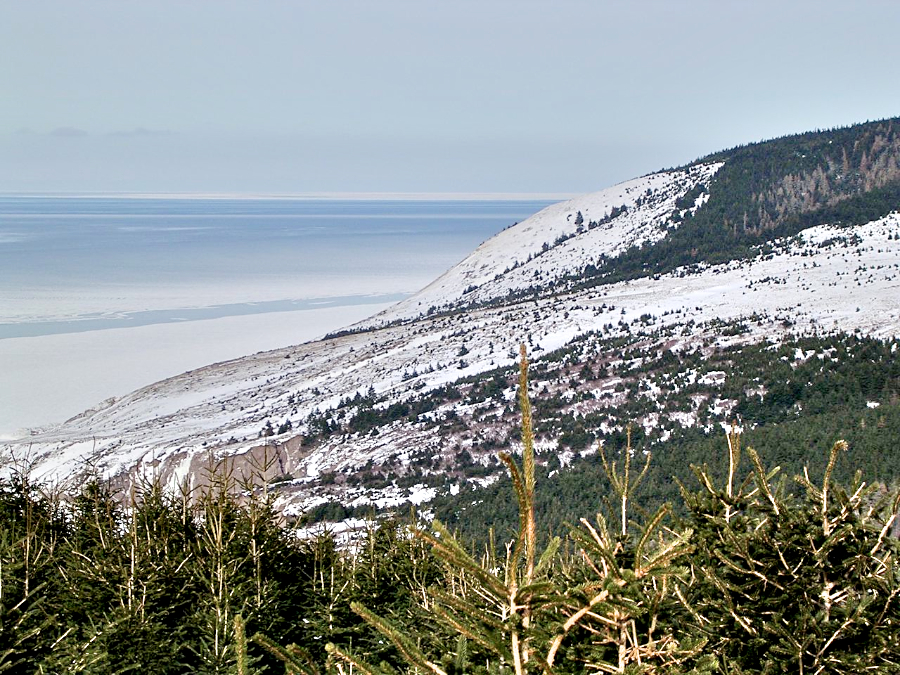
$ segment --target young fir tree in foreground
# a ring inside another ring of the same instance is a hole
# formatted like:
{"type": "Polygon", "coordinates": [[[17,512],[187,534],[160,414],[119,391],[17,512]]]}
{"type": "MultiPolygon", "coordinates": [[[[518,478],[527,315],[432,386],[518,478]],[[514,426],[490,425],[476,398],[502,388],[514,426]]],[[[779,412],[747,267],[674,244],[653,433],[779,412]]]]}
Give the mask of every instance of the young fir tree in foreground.
{"type": "Polygon", "coordinates": [[[599,449],[612,489],[597,517],[583,520],[559,540],[538,527],[531,414],[527,394],[527,362],[522,358],[519,400],[523,411],[522,459],[506,457],[520,522],[510,542],[492,543],[480,554],[439,523],[411,534],[393,521],[372,529],[354,552],[340,551],[331,537],[301,541],[279,521],[266,488],[236,477],[225,463],[212,472],[202,493],[171,493],[152,483],[122,498],[97,481],[68,496],[34,484],[25,472],[0,483],[0,673],[350,673],[584,673],[897,673],[900,632],[898,542],[893,531],[900,498],[857,478],[847,488],[832,480],[845,445],[834,445],[822,475],[784,479],[733,433],[728,436],[727,472],[695,466],[696,484],[682,486],[681,508],[642,512],[635,493],[651,460],[628,442],[619,455],[599,449]]]}
{"type": "Polygon", "coordinates": [[[706,467],[694,469],[703,488],[697,492],[683,491],[695,528],[690,581],[679,591],[693,617],[692,628],[707,638],[710,651],[724,668],[747,673],[900,673],[900,575],[897,568],[898,540],[889,536],[900,505],[900,493],[889,496],[862,482],[858,475],[848,489],[831,483],[831,474],[846,444],[841,440],[832,447],[824,476],[818,485],[805,473],[793,480],[801,489],[799,496],[787,492],[788,481],[775,481],[778,469],[767,472],[756,450],[747,448],[752,467],[748,476],[738,485],[736,468],[740,458],[740,438],[733,431],[728,438],[730,468],[725,486],[715,486],[706,467]]]}
{"type": "MultiPolygon", "coordinates": [[[[600,451],[614,493],[613,506],[570,532],[570,541],[579,547],[578,557],[560,555],[559,539],[551,539],[538,559],[534,509],[534,461],[531,417],[527,391],[527,362],[523,348],[520,378],[523,457],[521,467],[505,455],[521,517],[516,535],[499,557],[493,547],[479,560],[437,521],[431,531],[415,530],[446,568],[453,585],[430,589],[423,603],[433,618],[435,630],[415,635],[362,604],[353,604],[353,610],[387,637],[414,671],[441,675],[462,672],[506,673],[595,671],[613,673],[826,673],[897,672],[900,667],[900,575],[894,562],[900,549],[889,533],[900,505],[900,494],[880,497],[857,478],[849,491],[832,483],[831,474],[845,443],[834,444],[820,487],[805,474],[794,481],[804,490],[800,497],[788,492],[786,481],[776,481],[778,470],[766,471],[757,452],[747,447],[750,469],[742,475],[740,437],[733,428],[728,437],[728,471],[725,486],[716,488],[706,467],[694,467],[700,490],[682,489],[689,515],[684,524],[672,525],[668,505],[649,516],[633,519],[628,500],[648,469],[650,454],[636,479],[631,470],[633,450],[628,442],[619,468],[600,451]]],[[[331,669],[378,674],[394,671],[385,664],[374,666],[363,656],[330,644],[331,669]]]]}

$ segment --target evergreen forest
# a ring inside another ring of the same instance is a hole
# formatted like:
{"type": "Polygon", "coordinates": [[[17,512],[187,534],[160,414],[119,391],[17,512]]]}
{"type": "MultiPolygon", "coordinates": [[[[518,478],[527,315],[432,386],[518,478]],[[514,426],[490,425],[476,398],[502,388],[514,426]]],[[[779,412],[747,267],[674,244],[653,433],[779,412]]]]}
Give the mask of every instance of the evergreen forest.
{"type": "Polygon", "coordinates": [[[719,437],[715,456],[693,466],[689,478],[677,479],[673,500],[651,505],[638,496],[656,461],[627,430],[621,449],[596,452],[606,480],[592,487],[595,510],[572,514],[565,527],[543,525],[544,498],[534,450],[535,428],[527,389],[528,366],[523,347],[518,382],[522,452],[498,454],[507,471],[508,500],[517,519],[510,528],[487,528],[476,542],[445,522],[416,517],[380,521],[347,546],[330,534],[301,539],[273,508],[274,493],[251,476],[237,476],[226,461],[212,464],[201,489],[170,492],[151,480],[123,496],[99,479],[70,491],[32,482],[26,466],[0,485],[0,672],[19,673],[478,673],[900,673],[900,530],[896,522],[900,493],[845,464],[852,445],[838,437],[817,445],[818,461],[795,473],[780,470],[763,443],[754,450],[735,428],[719,437]]]}
{"type": "Polygon", "coordinates": [[[604,260],[584,271],[576,287],[590,286],[667,272],[699,263],[714,264],[766,254],[766,245],[779,238],[791,236],[806,228],[824,224],[849,226],[867,223],[895,211],[900,200],[900,121],[896,118],[836,129],[810,132],[737,147],[700,158],[696,163],[723,162],[707,190],[702,185],[683,197],[671,216],[675,225],[661,242],[634,247],[614,259],[604,260]],[[707,198],[697,210],[688,209],[705,191],[707,198]]]}

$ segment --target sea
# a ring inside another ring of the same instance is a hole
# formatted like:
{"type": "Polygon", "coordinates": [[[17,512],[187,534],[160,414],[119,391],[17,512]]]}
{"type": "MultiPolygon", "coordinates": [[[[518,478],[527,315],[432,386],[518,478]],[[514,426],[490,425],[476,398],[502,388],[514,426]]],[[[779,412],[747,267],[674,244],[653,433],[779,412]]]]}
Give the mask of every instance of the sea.
{"type": "Polygon", "coordinates": [[[290,198],[92,195],[0,195],[0,438],[18,437],[28,429],[58,422],[102,400],[208,363],[311,339],[380,311],[424,287],[492,236],[552,203],[556,199],[290,198]]]}

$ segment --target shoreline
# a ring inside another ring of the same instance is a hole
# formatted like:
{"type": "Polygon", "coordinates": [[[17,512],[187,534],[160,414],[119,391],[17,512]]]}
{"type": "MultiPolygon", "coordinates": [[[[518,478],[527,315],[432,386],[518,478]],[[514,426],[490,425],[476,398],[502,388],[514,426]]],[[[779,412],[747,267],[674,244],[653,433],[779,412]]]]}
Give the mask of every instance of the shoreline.
{"type": "Polygon", "coordinates": [[[124,396],[144,386],[214,363],[236,359],[256,353],[316,340],[328,333],[344,328],[383,311],[394,303],[388,302],[261,313],[130,327],[0,339],[0,363],[4,364],[4,373],[0,383],[0,442],[27,437],[29,430],[58,424],[110,398],[124,396]]]}
{"type": "Polygon", "coordinates": [[[180,323],[221,318],[368,305],[391,305],[410,297],[412,293],[383,293],[381,294],[340,296],[221,304],[202,307],[100,313],[65,319],[57,319],[42,321],[0,322],[0,340],[20,338],[32,338],[55,335],[140,327],[162,324],[180,323]]]}

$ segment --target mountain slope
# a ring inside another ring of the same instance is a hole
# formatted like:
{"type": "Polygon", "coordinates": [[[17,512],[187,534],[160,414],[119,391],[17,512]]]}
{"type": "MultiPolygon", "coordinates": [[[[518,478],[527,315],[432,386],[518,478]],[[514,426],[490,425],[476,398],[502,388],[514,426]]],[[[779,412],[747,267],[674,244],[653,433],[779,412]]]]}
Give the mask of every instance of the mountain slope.
{"type": "MultiPolygon", "coordinates": [[[[703,370],[702,361],[723,350],[788,339],[788,334],[860,333],[888,341],[894,355],[900,326],[900,215],[885,215],[900,205],[891,201],[894,137],[891,123],[876,123],[844,132],[846,142],[867,138],[866,157],[877,155],[878,172],[860,174],[835,202],[834,190],[797,211],[785,210],[783,221],[736,230],[720,208],[729,195],[752,204],[764,185],[781,185],[796,167],[798,139],[784,139],[716,155],[683,169],[661,172],[553,206],[502,232],[413,298],[334,338],[206,367],[134,392],[5,448],[19,459],[28,454],[37,475],[78,477],[94,471],[129,482],[154,474],[170,484],[199,485],[208,462],[230,456],[240,468],[263,465],[267,478],[276,481],[281,509],[296,514],[339,501],[346,515],[372,504],[382,507],[409,501],[421,502],[471,486],[488,484],[502,474],[495,450],[517,447],[513,366],[519,342],[527,342],[534,361],[534,399],[553,401],[567,425],[547,429],[539,444],[545,460],[563,464],[585,449],[584,438],[613,443],[629,421],[638,424],[649,440],[662,445],[688,428],[714,434],[748,396],[768,395],[761,382],[733,382],[727,372],[703,370]],[[643,380],[641,369],[666,355],[696,354],[701,361],[675,390],[643,380]],[[733,176],[745,174],[771,154],[768,172],[749,197],[735,191],[733,176]],[[853,217],[802,227],[808,214],[821,218],[865,201],[853,217]]],[[[802,137],[803,147],[833,148],[827,133],[802,137]]],[[[889,379],[877,404],[889,405],[900,384],[889,379]]]]}
{"type": "MultiPolygon", "coordinates": [[[[432,312],[495,302],[529,289],[551,287],[577,270],[596,264],[601,257],[614,258],[631,247],[654,243],[665,237],[672,227],[676,204],[690,192],[705,190],[722,163],[697,164],[685,170],[658,173],[623,183],[602,191],[549,206],[525,221],[507,229],[480,246],[464,260],[413,297],[399,303],[366,324],[377,325],[399,319],[408,319],[432,312]]],[[[686,211],[695,210],[703,200],[699,195],[686,211]]]]}

